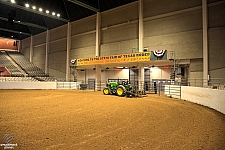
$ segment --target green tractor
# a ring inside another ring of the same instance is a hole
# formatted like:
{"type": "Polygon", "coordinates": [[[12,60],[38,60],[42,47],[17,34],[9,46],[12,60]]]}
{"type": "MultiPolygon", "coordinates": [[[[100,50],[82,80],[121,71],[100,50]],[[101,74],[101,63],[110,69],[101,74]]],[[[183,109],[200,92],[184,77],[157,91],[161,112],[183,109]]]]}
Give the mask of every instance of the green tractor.
{"type": "Polygon", "coordinates": [[[105,88],[103,90],[104,95],[115,95],[123,97],[123,96],[130,97],[141,97],[141,95],[146,95],[144,91],[140,92],[142,91],[137,91],[137,90],[132,88],[131,85],[127,79],[109,79],[107,83],[105,88]]]}

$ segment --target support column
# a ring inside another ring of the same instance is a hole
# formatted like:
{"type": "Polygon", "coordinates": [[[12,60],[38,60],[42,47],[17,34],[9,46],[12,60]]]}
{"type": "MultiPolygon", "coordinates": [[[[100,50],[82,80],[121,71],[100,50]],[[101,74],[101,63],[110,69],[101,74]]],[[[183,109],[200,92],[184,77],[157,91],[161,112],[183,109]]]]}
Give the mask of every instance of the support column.
{"type": "Polygon", "coordinates": [[[138,78],[139,86],[139,90],[142,91],[144,90],[144,65],[140,64],[138,66],[138,78]]]}
{"type": "Polygon", "coordinates": [[[143,52],[143,0],[139,0],[139,52],[143,52]]]}
{"type": "Polygon", "coordinates": [[[95,88],[97,91],[101,91],[101,66],[98,66],[97,64],[96,69],[96,75],[95,88]]]}
{"type": "Polygon", "coordinates": [[[202,12],[203,28],[203,81],[204,79],[203,84],[203,86],[208,86],[208,81],[207,83],[208,79],[208,15],[207,4],[207,0],[202,0],[202,12]]]}
{"type": "Polygon", "coordinates": [[[48,60],[49,46],[49,30],[47,30],[46,33],[46,49],[45,62],[45,74],[48,74],[48,60]]]}
{"type": "Polygon", "coordinates": [[[30,47],[30,62],[33,62],[33,36],[31,36],[30,47]]]}
{"type": "Polygon", "coordinates": [[[96,21],[96,56],[99,56],[100,54],[100,45],[101,41],[100,43],[101,39],[101,35],[100,37],[101,33],[101,29],[100,31],[101,25],[101,16],[100,12],[97,12],[96,21]]]}
{"type": "Polygon", "coordinates": [[[17,41],[18,52],[21,52],[21,48],[22,44],[20,39],[19,41],[17,41]]]}
{"type": "Polygon", "coordinates": [[[71,42],[71,24],[72,23],[68,22],[67,27],[67,49],[66,64],[66,81],[68,82],[70,78],[70,61],[69,58],[70,60],[70,56],[71,42]]]}

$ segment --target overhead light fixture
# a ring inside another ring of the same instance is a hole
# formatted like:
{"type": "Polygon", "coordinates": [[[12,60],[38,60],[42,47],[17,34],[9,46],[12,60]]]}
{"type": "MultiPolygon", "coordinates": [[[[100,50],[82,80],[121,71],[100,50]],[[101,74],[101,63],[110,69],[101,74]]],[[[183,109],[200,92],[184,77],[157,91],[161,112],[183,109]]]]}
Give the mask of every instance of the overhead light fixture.
{"type": "Polygon", "coordinates": [[[20,33],[22,33],[21,31],[20,33]]]}
{"type": "Polygon", "coordinates": [[[32,9],[36,9],[36,6],[32,6],[32,9]]]}
{"type": "Polygon", "coordinates": [[[51,14],[55,16],[55,12],[51,12],[53,13],[51,14]]]}
{"type": "Polygon", "coordinates": [[[57,17],[60,17],[60,14],[57,14],[57,17]]]}
{"type": "Polygon", "coordinates": [[[42,12],[44,10],[41,8],[39,8],[39,11],[42,12]]]}
{"type": "Polygon", "coordinates": [[[46,10],[46,13],[49,13],[49,10],[46,10]]]}
{"type": "Polygon", "coordinates": [[[11,0],[11,3],[15,3],[15,0],[11,0]]]}
{"type": "Polygon", "coordinates": [[[11,37],[13,37],[12,35],[11,37]]]}
{"type": "Polygon", "coordinates": [[[29,5],[28,2],[27,4],[26,2],[25,7],[27,7],[28,9],[29,5]]]}
{"type": "Polygon", "coordinates": [[[16,21],[19,22],[20,22],[20,20],[16,21]]]}

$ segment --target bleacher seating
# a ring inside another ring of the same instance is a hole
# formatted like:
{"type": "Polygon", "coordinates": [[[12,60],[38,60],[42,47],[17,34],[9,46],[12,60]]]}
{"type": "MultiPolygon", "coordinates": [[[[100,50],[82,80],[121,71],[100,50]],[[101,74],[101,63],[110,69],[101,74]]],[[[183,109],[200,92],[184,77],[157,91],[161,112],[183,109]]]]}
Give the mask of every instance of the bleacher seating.
{"type": "Polygon", "coordinates": [[[39,68],[31,62],[25,58],[25,56],[18,52],[14,51],[6,51],[6,52],[20,67],[27,73],[29,77],[46,77],[47,75],[39,68]]]}
{"type": "Polygon", "coordinates": [[[13,64],[7,57],[8,55],[4,52],[0,52],[0,66],[5,67],[9,70],[12,76],[23,77],[24,77],[24,73],[21,71],[14,65],[13,64]]]}
{"type": "Polygon", "coordinates": [[[65,80],[56,78],[54,77],[50,77],[47,75],[39,68],[28,60],[20,53],[16,51],[0,51],[0,66],[5,67],[6,67],[11,74],[12,77],[0,77],[0,82],[5,81],[19,81],[36,82],[40,81],[47,82],[65,82],[65,80]]]}

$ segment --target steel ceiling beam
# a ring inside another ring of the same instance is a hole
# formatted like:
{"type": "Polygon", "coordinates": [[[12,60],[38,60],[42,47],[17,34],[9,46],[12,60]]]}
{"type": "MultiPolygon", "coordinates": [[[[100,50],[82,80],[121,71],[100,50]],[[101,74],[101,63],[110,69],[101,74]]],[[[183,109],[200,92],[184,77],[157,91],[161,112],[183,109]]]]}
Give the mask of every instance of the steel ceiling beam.
{"type": "MultiPolygon", "coordinates": [[[[16,20],[12,22],[15,23],[23,25],[37,28],[45,30],[49,29],[46,27],[35,24],[30,23],[26,22],[16,21],[16,20]]],[[[8,18],[0,17],[0,20],[8,21],[8,18]]]]}
{"type": "Polygon", "coordinates": [[[19,5],[14,3],[9,2],[0,0],[0,3],[11,6],[17,8],[27,11],[37,14],[51,18],[65,22],[69,22],[69,20],[55,16],[48,14],[46,14],[46,13],[31,9],[27,8],[24,6],[19,5]]]}
{"type": "Polygon", "coordinates": [[[93,11],[95,12],[99,12],[99,9],[96,8],[86,4],[77,0],[66,0],[69,1],[83,7],[93,11]]]}
{"type": "Polygon", "coordinates": [[[32,34],[18,31],[8,29],[0,28],[0,30],[9,32],[13,33],[26,35],[31,36],[32,34]]]}

